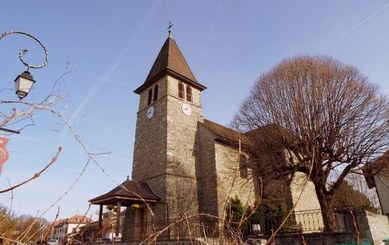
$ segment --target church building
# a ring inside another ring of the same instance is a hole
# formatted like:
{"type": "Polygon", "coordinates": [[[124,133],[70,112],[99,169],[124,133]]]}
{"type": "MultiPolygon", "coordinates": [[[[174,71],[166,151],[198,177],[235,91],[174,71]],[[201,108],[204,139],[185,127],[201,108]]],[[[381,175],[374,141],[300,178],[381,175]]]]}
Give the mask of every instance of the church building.
{"type": "Polygon", "coordinates": [[[254,200],[254,186],[247,173],[248,169],[239,169],[239,159],[243,152],[239,153],[238,135],[235,131],[221,126],[204,118],[201,96],[202,91],[206,89],[195,77],[173,38],[169,36],[162,47],[144,83],[133,92],[141,96],[137,116],[132,181],[144,181],[148,183],[153,191],[162,199],[149,209],[139,210],[139,214],[134,213],[133,220],[137,223],[141,223],[143,218],[149,222],[156,221],[172,221],[179,219],[185,215],[200,220],[199,214],[207,214],[218,218],[224,215],[223,207],[230,197],[239,196],[243,202],[251,205],[254,200]]]}
{"type": "MultiPolygon", "coordinates": [[[[134,91],[139,97],[134,148],[132,178],[108,193],[90,200],[91,204],[100,204],[100,216],[103,211],[103,205],[116,205],[120,217],[120,207],[127,207],[123,225],[117,224],[117,233],[126,241],[144,240],[162,229],[164,233],[158,233],[158,239],[168,239],[186,238],[208,233],[208,229],[221,227],[226,214],[226,207],[231,198],[238,197],[244,205],[251,206],[262,193],[257,180],[252,177],[250,165],[251,160],[247,150],[252,143],[244,134],[211,121],[204,117],[201,94],[207,87],[196,79],[173,37],[169,35],[162,47],[144,82],[134,91]]],[[[318,202],[309,201],[313,203],[318,207],[318,202]]]]}

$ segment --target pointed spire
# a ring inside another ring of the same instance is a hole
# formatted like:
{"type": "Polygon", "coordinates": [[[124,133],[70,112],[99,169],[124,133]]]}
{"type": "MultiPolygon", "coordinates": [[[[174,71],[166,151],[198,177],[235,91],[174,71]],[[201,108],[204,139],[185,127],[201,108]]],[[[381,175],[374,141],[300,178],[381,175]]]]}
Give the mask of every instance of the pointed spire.
{"type": "Polygon", "coordinates": [[[169,36],[162,47],[147,77],[143,85],[142,85],[133,92],[139,94],[143,91],[153,83],[162,77],[168,74],[177,78],[203,91],[206,87],[202,85],[197,81],[174,39],[170,36],[169,36]]]}

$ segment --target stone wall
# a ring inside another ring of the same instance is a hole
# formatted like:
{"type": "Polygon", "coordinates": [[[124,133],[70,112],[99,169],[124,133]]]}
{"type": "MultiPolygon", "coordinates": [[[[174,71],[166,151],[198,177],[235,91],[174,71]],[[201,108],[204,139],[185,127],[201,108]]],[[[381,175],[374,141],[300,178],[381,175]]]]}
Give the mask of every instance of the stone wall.
{"type": "Polygon", "coordinates": [[[320,205],[316,195],[314,184],[308,180],[306,174],[300,172],[296,172],[293,177],[290,187],[292,195],[293,203],[295,206],[295,211],[318,210],[320,209],[320,205]]]}
{"type": "Polygon", "coordinates": [[[389,238],[389,216],[376,214],[370,212],[366,212],[366,216],[369,228],[369,233],[365,235],[370,235],[372,240],[373,240],[375,245],[379,245],[385,238],[389,238]]]}
{"type": "MultiPolygon", "coordinates": [[[[159,99],[151,105],[155,108],[153,117],[147,118],[146,113],[149,106],[147,106],[147,96],[148,90],[143,91],[140,96],[140,107],[137,116],[134,149],[132,179],[137,181],[140,180],[148,180],[157,177],[166,172],[166,152],[167,144],[166,146],[167,123],[166,115],[167,111],[167,101],[162,95],[165,90],[164,85],[166,81],[162,79],[157,83],[159,86],[159,99]]],[[[162,183],[156,185],[154,184],[150,186],[162,197],[164,197],[164,193],[160,193],[157,187],[166,185],[162,183]]]]}
{"type": "Polygon", "coordinates": [[[154,87],[158,84],[158,100],[154,101],[150,106],[147,102],[149,88],[140,94],[140,101],[137,122],[134,152],[133,169],[133,180],[138,180],[147,181],[155,192],[162,198],[161,202],[167,203],[169,213],[161,212],[165,215],[163,218],[160,212],[156,212],[159,219],[173,219],[180,216],[185,213],[190,214],[198,214],[196,173],[195,171],[196,159],[198,156],[195,143],[196,139],[197,123],[203,121],[203,112],[201,106],[200,90],[192,88],[192,102],[186,101],[178,97],[178,80],[170,76],[166,76],[151,86],[154,87]],[[185,115],[181,108],[184,103],[190,104],[192,111],[192,115],[185,115]],[[154,108],[154,114],[151,118],[147,118],[146,112],[152,105],[154,108]]]}
{"type": "Polygon", "coordinates": [[[295,214],[297,224],[301,224],[303,230],[316,231],[322,231],[324,228],[323,220],[321,214],[317,215],[313,212],[309,215],[309,211],[315,211],[320,210],[320,205],[316,195],[315,188],[312,182],[308,180],[306,174],[300,172],[296,172],[293,177],[290,187],[295,214]],[[310,227],[303,227],[307,225],[310,227]],[[301,215],[306,214],[308,215],[301,215]]]}
{"type": "MultiPolygon", "coordinates": [[[[218,184],[216,178],[216,172],[215,145],[214,143],[215,135],[200,123],[198,123],[197,128],[196,145],[198,146],[199,156],[196,160],[196,173],[198,189],[199,207],[199,213],[209,214],[210,216],[219,217],[220,215],[217,203],[218,203],[218,184]]],[[[213,225],[219,221],[215,218],[203,216],[202,219],[203,223],[209,225],[213,225]]]]}
{"type": "Polygon", "coordinates": [[[253,206],[255,199],[255,193],[253,181],[250,174],[248,178],[242,178],[240,175],[239,163],[240,159],[239,155],[244,153],[237,150],[228,145],[215,141],[215,152],[217,180],[218,192],[218,200],[219,212],[222,213],[225,205],[229,202],[230,198],[238,197],[242,202],[244,206],[253,206]]]}
{"type": "MultiPolygon", "coordinates": [[[[320,232],[322,233],[299,234],[280,234],[276,236],[276,245],[299,245],[303,244],[312,245],[352,245],[356,244],[355,238],[355,234],[349,233],[328,233],[320,232]]],[[[360,245],[372,245],[371,243],[361,240],[360,245]]]]}
{"type": "Polygon", "coordinates": [[[193,102],[187,101],[178,97],[178,92],[177,90],[179,81],[172,77],[168,76],[168,84],[167,109],[166,115],[167,117],[167,133],[166,137],[167,145],[166,153],[167,161],[166,171],[167,177],[167,195],[166,199],[169,206],[169,215],[170,219],[174,218],[178,218],[185,214],[188,215],[198,215],[198,206],[196,170],[196,159],[199,158],[196,142],[197,130],[197,124],[203,120],[203,111],[201,107],[200,93],[199,90],[192,87],[192,94],[193,102]],[[191,109],[191,114],[187,115],[183,113],[182,106],[184,103],[189,105],[191,109]]]}
{"type": "Polygon", "coordinates": [[[238,196],[244,205],[253,205],[255,199],[254,184],[252,178],[241,178],[239,168],[239,150],[217,141],[217,135],[199,123],[198,128],[197,146],[199,146],[200,156],[196,164],[196,174],[198,182],[199,212],[209,214],[216,218],[207,223],[216,223],[225,215],[225,208],[230,198],[238,196]]]}

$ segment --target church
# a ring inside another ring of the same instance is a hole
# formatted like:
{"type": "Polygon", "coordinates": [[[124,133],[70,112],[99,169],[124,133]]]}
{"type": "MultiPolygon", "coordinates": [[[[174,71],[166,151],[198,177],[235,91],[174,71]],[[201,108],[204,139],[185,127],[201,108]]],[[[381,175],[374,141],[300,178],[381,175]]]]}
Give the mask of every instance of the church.
{"type": "MultiPolygon", "coordinates": [[[[185,239],[204,236],[212,236],[212,231],[216,231],[224,225],[222,221],[226,215],[226,207],[231,198],[238,197],[245,206],[252,206],[263,193],[261,185],[251,174],[251,158],[247,150],[253,144],[245,134],[208,120],[204,117],[201,94],[207,87],[196,79],[173,37],[169,34],[145,80],[134,92],[139,96],[139,106],[137,114],[132,177],[110,192],[90,200],[92,204],[100,205],[100,221],[104,206],[113,205],[117,208],[116,236],[120,234],[122,241],[141,241],[152,238],[163,240],[185,239]],[[125,213],[121,212],[121,207],[127,207],[125,213]]],[[[296,209],[319,208],[319,203],[311,197],[313,190],[308,187],[305,194],[309,196],[309,207],[295,207],[296,209]]],[[[292,187],[287,186],[291,205],[295,203],[297,197],[293,195],[292,187]]],[[[296,184],[295,189],[300,189],[296,184]]]]}

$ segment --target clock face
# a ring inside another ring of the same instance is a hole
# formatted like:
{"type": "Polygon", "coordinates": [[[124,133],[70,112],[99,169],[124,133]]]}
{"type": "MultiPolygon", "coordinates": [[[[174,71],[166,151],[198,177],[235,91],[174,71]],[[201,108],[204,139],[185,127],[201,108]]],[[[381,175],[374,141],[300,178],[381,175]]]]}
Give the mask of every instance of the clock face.
{"type": "Polygon", "coordinates": [[[152,117],[154,114],[154,107],[152,106],[148,108],[146,115],[148,119],[152,118],[152,117]]]}
{"type": "Polygon", "coordinates": [[[182,110],[184,114],[188,116],[191,115],[192,111],[190,105],[185,103],[185,104],[182,105],[182,110]]]}

